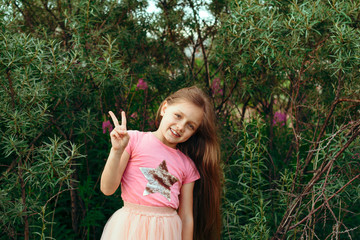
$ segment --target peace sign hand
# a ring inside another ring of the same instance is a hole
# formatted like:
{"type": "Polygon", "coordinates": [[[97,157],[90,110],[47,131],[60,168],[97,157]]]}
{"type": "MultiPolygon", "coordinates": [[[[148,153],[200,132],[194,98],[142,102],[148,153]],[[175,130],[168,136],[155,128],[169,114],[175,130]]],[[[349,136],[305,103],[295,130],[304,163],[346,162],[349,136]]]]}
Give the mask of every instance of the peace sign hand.
{"type": "Polygon", "coordinates": [[[109,113],[115,126],[115,128],[111,131],[110,135],[111,139],[112,147],[115,150],[125,149],[129,141],[129,136],[127,132],[126,123],[126,118],[125,113],[123,110],[121,113],[121,126],[118,121],[118,120],[115,115],[112,111],[109,111],[109,113]]]}

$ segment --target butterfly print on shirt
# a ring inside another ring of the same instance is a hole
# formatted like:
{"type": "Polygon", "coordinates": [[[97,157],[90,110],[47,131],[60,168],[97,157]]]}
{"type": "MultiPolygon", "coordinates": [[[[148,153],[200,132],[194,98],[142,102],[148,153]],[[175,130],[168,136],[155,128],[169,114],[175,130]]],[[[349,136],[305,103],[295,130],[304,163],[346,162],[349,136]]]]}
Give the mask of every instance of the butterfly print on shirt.
{"type": "Polygon", "coordinates": [[[169,201],[171,201],[171,191],[170,187],[178,181],[178,179],[174,176],[170,174],[167,168],[166,162],[164,159],[157,168],[145,168],[141,167],[140,169],[143,174],[148,181],[148,182],[145,189],[143,193],[144,196],[154,193],[159,193],[163,196],[169,201]]]}

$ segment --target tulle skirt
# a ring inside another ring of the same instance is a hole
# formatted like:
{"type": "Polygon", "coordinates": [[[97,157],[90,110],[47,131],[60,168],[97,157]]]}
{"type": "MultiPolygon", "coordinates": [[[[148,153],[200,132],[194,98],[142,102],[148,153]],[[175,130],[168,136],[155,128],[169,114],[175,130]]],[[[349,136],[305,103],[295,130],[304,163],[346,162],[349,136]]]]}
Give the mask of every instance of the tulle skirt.
{"type": "Polygon", "coordinates": [[[175,209],[164,207],[156,207],[140,205],[125,202],[123,207],[115,212],[109,219],[104,228],[102,235],[101,240],[171,240],[181,240],[181,234],[182,224],[180,218],[175,209]]]}

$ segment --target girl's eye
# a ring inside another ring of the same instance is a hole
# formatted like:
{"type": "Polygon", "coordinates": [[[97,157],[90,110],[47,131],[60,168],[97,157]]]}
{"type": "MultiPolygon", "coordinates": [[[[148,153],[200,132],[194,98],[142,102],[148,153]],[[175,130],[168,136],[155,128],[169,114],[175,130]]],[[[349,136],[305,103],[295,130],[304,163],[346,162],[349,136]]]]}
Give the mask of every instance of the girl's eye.
{"type": "Polygon", "coordinates": [[[188,125],[191,130],[194,130],[196,128],[191,124],[188,125]]]}
{"type": "Polygon", "coordinates": [[[181,117],[180,114],[175,114],[175,117],[179,119],[181,117]]]}

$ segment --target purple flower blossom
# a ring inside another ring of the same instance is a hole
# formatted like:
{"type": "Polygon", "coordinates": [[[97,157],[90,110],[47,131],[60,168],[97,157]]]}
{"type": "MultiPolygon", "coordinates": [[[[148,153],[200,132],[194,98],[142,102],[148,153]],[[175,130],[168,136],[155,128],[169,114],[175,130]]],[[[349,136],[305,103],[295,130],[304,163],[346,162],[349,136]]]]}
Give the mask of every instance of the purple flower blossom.
{"type": "Polygon", "coordinates": [[[106,122],[105,120],[102,124],[103,134],[107,133],[106,132],[107,129],[109,133],[113,130],[113,127],[110,121],[108,119],[106,122]]]}
{"type": "Polygon", "coordinates": [[[130,117],[135,119],[135,118],[139,117],[138,116],[137,112],[133,112],[135,113],[132,113],[130,117]]]}
{"type": "Polygon", "coordinates": [[[148,85],[146,81],[143,80],[143,78],[140,78],[138,81],[136,88],[141,90],[145,90],[148,89],[148,85]]]}
{"type": "Polygon", "coordinates": [[[215,78],[212,83],[212,91],[213,95],[215,95],[220,94],[218,95],[223,95],[223,89],[221,87],[221,82],[219,78],[215,78]]]}
{"type": "Polygon", "coordinates": [[[273,121],[273,125],[277,125],[284,126],[286,122],[287,118],[287,117],[286,113],[278,112],[277,111],[274,115],[273,121]]]}

